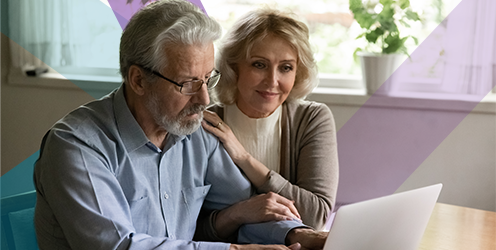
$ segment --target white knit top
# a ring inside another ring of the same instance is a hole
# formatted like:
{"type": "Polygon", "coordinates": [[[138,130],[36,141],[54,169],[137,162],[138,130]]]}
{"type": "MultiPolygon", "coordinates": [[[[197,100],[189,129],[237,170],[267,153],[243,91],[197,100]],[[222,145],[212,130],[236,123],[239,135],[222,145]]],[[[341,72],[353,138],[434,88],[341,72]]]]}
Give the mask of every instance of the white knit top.
{"type": "Polygon", "coordinates": [[[224,110],[224,121],[232,130],[236,137],[243,146],[254,158],[258,160],[271,170],[279,173],[280,165],[280,154],[281,132],[281,105],[269,116],[264,118],[251,118],[247,116],[239,110],[236,104],[231,105],[227,105],[224,110]]]}

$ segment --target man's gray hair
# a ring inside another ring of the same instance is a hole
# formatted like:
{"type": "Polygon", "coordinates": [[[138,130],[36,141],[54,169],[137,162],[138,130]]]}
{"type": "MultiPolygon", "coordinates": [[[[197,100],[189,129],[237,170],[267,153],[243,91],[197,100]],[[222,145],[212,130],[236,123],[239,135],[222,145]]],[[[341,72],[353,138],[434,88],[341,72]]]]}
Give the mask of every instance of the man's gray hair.
{"type": "Polygon", "coordinates": [[[165,50],[168,46],[185,45],[193,45],[204,46],[209,44],[216,40],[220,37],[222,32],[219,24],[200,10],[196,5],[184,0],[164,0],[153,2],[137,12],[131,19],[124,30],[121,37],[120,48],[120,72],[126,82],[129,68],[133,63],[156,71],[158,71],[167,66],[167,59],[164,55],[165,50]]]}

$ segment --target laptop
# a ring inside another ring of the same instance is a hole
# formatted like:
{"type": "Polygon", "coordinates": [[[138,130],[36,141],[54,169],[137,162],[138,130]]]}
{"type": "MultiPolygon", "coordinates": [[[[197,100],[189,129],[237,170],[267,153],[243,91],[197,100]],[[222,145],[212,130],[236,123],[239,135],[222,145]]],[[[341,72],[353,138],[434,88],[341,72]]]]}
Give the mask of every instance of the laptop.
{"type": "Polygon", "coordinates": [[[438,197],[442,188],[442,184],[434,185],[408,191],[352,204],[340,207],[336,213],[323,250],[417,250],[422,237],[438,197]]]}

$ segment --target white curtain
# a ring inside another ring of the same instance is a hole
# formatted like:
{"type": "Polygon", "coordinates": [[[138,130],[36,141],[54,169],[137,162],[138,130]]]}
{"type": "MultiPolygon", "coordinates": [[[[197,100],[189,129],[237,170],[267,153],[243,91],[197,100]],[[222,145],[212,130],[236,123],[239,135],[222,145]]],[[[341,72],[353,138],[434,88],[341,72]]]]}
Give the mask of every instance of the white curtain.
{"type": "Polygon", "coordinates": [[[9,0],[9,36],[12,44],[11,55],[13,66],[19,68],[26,66],[42,66],[44,63],[52,67],[69,66],[78,66],[82,60],[81,59],[87,49],[87,39],[84,39],[88,29],[78,24],[79,20],[75,10],[77,1],[70,0],[9,0]]]}
{"type": "Polygon", "coordinates": [[[496,42],[496,0],[462,0],[458,6],[449,14],[447,26],[447,34],[444,40],[444,45],[446,53],[446,62],[443,80],[443,89],[448,92],[462,94],[480,95],[484,96],[488,94],[495,84],[496,42]]]}

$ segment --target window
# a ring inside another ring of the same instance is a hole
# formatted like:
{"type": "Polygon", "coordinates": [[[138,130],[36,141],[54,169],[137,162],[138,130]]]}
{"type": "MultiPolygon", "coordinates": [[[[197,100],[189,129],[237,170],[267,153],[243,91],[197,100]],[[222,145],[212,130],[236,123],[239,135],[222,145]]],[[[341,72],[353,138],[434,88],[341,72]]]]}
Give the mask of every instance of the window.
{"type": "MultiPolygon", "coordinates": [[[[311,42],[315,50],[315,59],[317,60],[320,74],[320,86],[343,88],[363,88],[361,81],[361,71],[359,63],[353,59],[353,54],[356,48],[362,45],[355,38],[361,33],[361,29],[354,19],[348,8],[348,0],[313,0],[309,5],[307,0],[275,1],[268,2],[263,0],[246,1],[242,0],[204,0],[203,4],[209,15],[214,18],[227,30],[237,18],[250,10],[266,4],[296,13],[309,27],[311,34],[311,42]]],[[[422,23],[418,22],[402,35],[414,35],[420,42],[434,30],[457,4],[461,0],[416,0],[411,2],[413,10],[419,13],[423,21],[422,23]]],[[[432,65],[424,67],[422,74],[427,75],[433,71],[439,74],[439,65],[443,64],[438,60],[433,62],[415,62],[424,65],[432,65]]],[[[407,44],[410,52],[417,48],[412,39],[407,44]]]]}
{"type": "MultiPolygon", "coordinates": [[[[118,51],[120,36],[122,30],[109,5],[107,0],[76,0],[68,1],[46,0],[9,0],[9,14],[10,38],[15,42],[60,73],[69,78],[76,75],[91,74],[103,74],[107,76],[118,76],[118,51]]],[[[354,60],[353,53],[360,42],[355,39],[361,32],[359,25],[355,22],[348,8],[348,0],[313,0],[309,5],[307,0],[266,1],[262,0],[203,0],[202,3],[208,14],[218,21],[226,31],[239,16],[250,10],[266,4],[294,12],[308,24],[311,32],[311,42],[314,47],[316,59],[319,67],[321,87],[348,88],[363,88],[361,81],[361,71],[359,63],[354,60]]],[[[413,10],[419,13],[423,22],[418,22],[402,34],[416,36],[420,43],[435,30],[440,42],[432,45],[432,52],[439,54],[437,58],[418,58],[414,61],[406,62],[416,66],[411,79],[416,83],[403,87],[402,91],[412,88],[424,88],[426,92],[440,87],[439,82],[443,73],[446,58],[442,40],[447,31],[444,19],[461,0],[415,0],[411,2],[413,10]]],[[[17,53],[13,51],[14,65],[18,67],[39,66],[41,62],[31,59],[29,53],[17,53]]],[[[410,39],[407,45],[411,53],[418,46],[410,39]]],[[[142,0],[133,0],[128,7],[133,8],[142,4],[142,0]]]]}
{"type": "Polygon", "coordinates": [[[9,0],[9,37],[14,44],[11,46],[13,63],[14,67],[26,69],[27,68],[48,66],[67,77],[76,75],[101,74],[112,76],[117,76],[119,64],[118,56],[120,36],[122,31],[111,9],[97,0],[73,0],[69,1],[47,0],[9,0]]]}
{"type": "Polygon", "coordinates": [[[399,76],[400,80],[393,84],[393,89],[390,94],[396,96],[419,97],[428,97],[438,99],[450,99],[479,101],[493,89],[495,82],[494,74],[496,59],[496,18],[493,14],[496,10],[496,2],[489,0],[479,1],[459,1],[450,2],[452,10],[447,18],[429,34],[429,39],[422,45],[421,53],[413,53],[411,59],[405,61],[406,66],[394,72],[399,76]],[[454,8],[456,2],[460,3],[454,8]]]}

